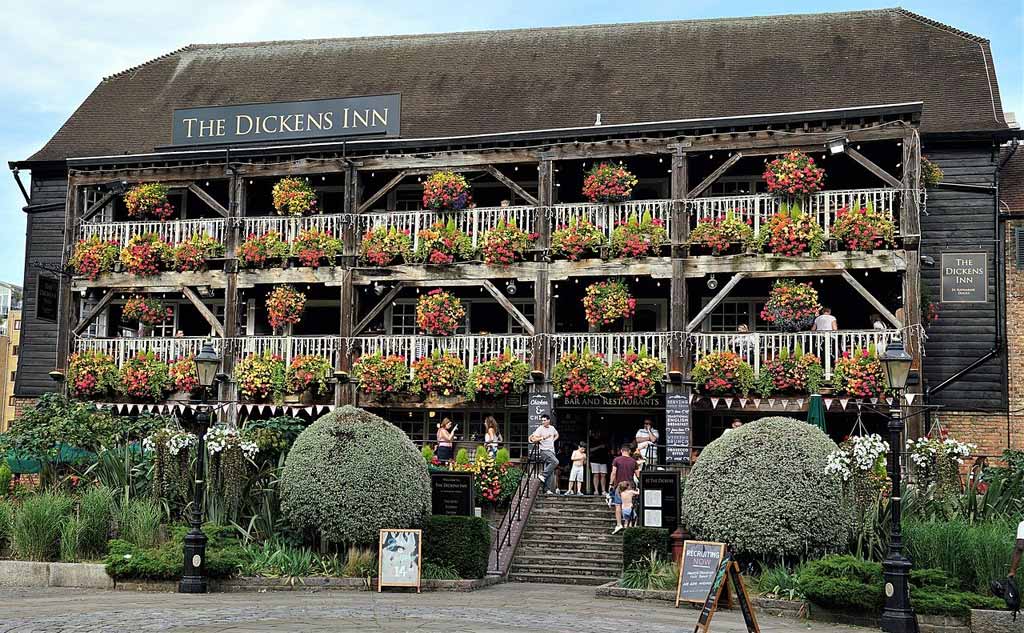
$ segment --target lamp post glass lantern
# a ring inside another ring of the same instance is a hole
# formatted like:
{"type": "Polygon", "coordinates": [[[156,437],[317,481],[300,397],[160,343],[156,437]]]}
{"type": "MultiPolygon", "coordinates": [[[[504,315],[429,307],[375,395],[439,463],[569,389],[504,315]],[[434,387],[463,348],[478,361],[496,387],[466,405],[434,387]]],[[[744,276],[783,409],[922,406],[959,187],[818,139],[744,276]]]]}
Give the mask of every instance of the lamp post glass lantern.
{"type": "Polygon", "coordinates": [[[184,540],[184,573],[179,585],[179,593],[206,593],[207,587],[205,572],[207,538],[202,530],[203,514],[202,501],[204,481],[205,437],[210,421],[210,413],[206,405],[209,391],[215,383],[220,361],[219,357],[211,342],[206,340],[199,354],[195,357],[196,371],[200,387],[201,399],[196,417],[198,440],[190,530],[184,540]]]}
{"type": "Polygon", "coordinates": [[[917,633],[918,629],[915,613],[910,603],[909,580],[912,562],[903,555],[901,524],[901,481],[902,473],[899,448],[902,444],[904,425],[900,400],[907,383],[913,358],[899,342],[891,342],[880,358],[886,383],[894,399],[889,412],[889,441],[890,447],[889,464],[892,486],[890,497],[891,530],[888,554],[883,564],[886,602],[881,621],[882,630],[891,633],[917,633]]]}

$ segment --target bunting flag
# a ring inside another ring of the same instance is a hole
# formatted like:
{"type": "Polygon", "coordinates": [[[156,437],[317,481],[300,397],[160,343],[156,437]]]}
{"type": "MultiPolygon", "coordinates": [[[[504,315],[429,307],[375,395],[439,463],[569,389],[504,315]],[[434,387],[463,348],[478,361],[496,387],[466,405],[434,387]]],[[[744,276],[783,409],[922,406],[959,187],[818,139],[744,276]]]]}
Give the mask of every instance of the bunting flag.
{"type": "Polygon", "coordinates": [[[725,400],[727,408],[732,408],[735,400],[733,397],[729,397],[725,398],[725,400]]]}
{"type": "Polygon", "coordinates": [[[886,398],[885,401],[887,405],[892,406],[893,402],[893,398],[886,398]]]}
{"type": "Polygon", "coordinates": [[[773,408],[775,405],[776,399],[774,398],[770,398],[768,399],[769,407],[773,408]]]}
{"type": "Polygon", "coordinates": [[[802,398],[798,398],[796,402],[797,402],[797,407],[800,408],[803,406],[805,400],[802,398]]]}
{"type": "Polygon", "coordinates": [[[713,409],[717,408],[718,403],[720,399],[717,397],[714,397],[710,398],[712,405],[713,409]]]}
{"type": "Polygon", "coordinates": [[[759,398],[754,398],[753,400],[755,408],[756,407],[760,407],[761,401],[761,399],[759,398]]]}
{"type": "Polygon", "coordinates": [[[823,398],[823,402],[825,406],[826,410],[830,409],[834,400],[830,398],[823,398]]]}
{"type": "Polygon", "coordinates": [[[692,393],[691,392],[688,396],[689,403],[692,404],[694,399],[694,394],[692,393]]]}
{"type": "Polygon", "coordinates": [[[846,410],[847,407],[849,402],[849,398],[840,398],[840,402],[842,410],[846,410]]]}
{"type": "Polygon", "coordinates": [[[915,398],[917,394],[911,393],[907,393],[906,395],[905,393],[905,398],[908,405],[912,405],[915,398]]]}
{"type": "Polygon", "coordinates": [[[878,398],[876,397],[871,397],[870,400],[871,404],[876,405],[878,402],[878,398]]]}
{"type": "Polygon", "coordinates": [[[312,406],[307,406],[305,409],[306,413],[312,414],[315,412],[315,408],[312,406]]]}
{"type": "Polygon", "coordinates": [[[747,398],[739,398],[739,400],[741,408],[745,408],[747,406],[748,400],[747,398]]]}

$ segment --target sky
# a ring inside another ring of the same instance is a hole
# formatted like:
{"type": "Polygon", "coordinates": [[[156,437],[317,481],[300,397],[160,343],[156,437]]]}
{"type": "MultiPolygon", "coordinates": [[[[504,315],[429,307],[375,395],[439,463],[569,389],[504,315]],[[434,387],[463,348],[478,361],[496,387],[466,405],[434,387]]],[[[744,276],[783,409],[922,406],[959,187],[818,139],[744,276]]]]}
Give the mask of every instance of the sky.
{"type": "MultiPolygon", "coordinates": [[[[36,0],[30,3],[7,0],[0,28],[0,153],[3,162],[25,159],[44,144],[103,78],[191,43],[203,43],[419,33],[681,19],[688,19],[869,9],[898,5],[847,1],[818,2],[781,0],[768,4],[746,0],[724,2],[699,0],[607,2],[602,0],[574,1],[533,0],[474,2],[359,0],[249,0],[245,3],[211,0],[141,1],[105,0],[98,2],[36,0]]],[[[983,11],[978,3],[955,0],[902,0],[899,6],[990,40],[1005,111],[1017,112],[1018,120],[1024,119],[1024,8],[1022,0],[986,0],[983,11]]],[[[22,284],[24,263],[25,203],[10,173],[0,174],[0,226],[7,237],[0,241],[0,280],[22,284]]]]}

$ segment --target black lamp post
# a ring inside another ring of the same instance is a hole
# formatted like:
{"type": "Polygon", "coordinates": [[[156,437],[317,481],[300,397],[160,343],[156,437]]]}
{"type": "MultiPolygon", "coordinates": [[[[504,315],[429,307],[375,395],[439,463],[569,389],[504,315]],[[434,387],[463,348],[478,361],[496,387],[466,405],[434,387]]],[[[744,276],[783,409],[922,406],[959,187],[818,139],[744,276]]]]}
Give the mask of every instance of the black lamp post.
{"type": "Polygon", "coordinates": [[[891,532],[888,554],[883,564],[886,600],[881,619],[881,629],[889,633],[918,633],[916,617],[910,602],[909,579],[912,562],[903,555],[901,528],[901,473],[900,450],[904,428],[900,399],[905,388],[913,358],[904,348],[901,342],[892,341],[880,358],[886,382],[895,398],[889,412],[889,434],[890,454],[889,459],[892,487],[890,501],[891,532]]]}
{"type": "Polygon", "coordinates": [[[179,593],[206,593],[207,583],[204,571],[207,538],[202,530],[203,514],[202,504],[204,483],[205,435],[209,426],[210,414],[206,406],[209,389],[215,384],[220,360],[210,341],[205,341],[200,352],[195,358],[196,369],[201,392],[200,408],[197,414],[198,434],[198,443],[193,503],[191,517],[191,528],[184,540],[184,574],[179,584],[179,593]]]}

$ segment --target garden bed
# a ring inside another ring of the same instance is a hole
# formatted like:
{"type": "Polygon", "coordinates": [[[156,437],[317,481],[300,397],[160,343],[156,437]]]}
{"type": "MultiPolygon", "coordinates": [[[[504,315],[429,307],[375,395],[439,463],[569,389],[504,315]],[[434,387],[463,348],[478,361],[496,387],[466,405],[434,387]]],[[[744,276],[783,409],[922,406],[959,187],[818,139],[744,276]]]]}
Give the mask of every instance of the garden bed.
{"type": "Polygon", "coordinates": [[[613,581],[596,587],[595,596],[603,598],[622,598],[646,601],[657,601],[674,603],[676,596],[676,592],[672,590],[655,590],[633,589],[626,588],[619,586],[619,581],[613,581]]]}
{"type": "MultiPolygon", "coordinates": [[[[275,591],[336,590],[359,591],[376,590],[376,579],[371,579],[369,585],[363,578],[331,578],[327,577],[283,578],[239,577],[225,580],[210,580],[209,587],[210,592],[252,592],[275,591]]],[[[421,591],[466,592],[478,590],[505,581],[500,576],[488,576],[480,579],[460,580],[422,580],[421,591]]],[[[118,581],[112,588],[119,590],[132,591],[177,592],[177,581],[128,581],[118,581]]],[[[388,587],[386,591],[414,591],[414,589],[388,587]]]]}

